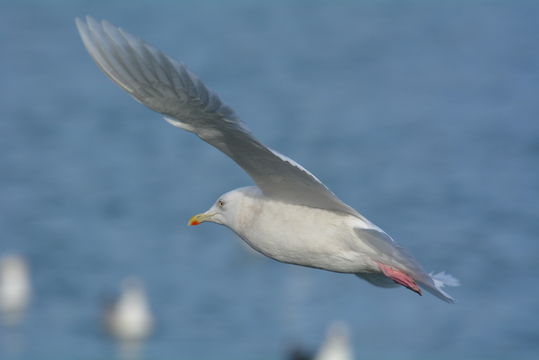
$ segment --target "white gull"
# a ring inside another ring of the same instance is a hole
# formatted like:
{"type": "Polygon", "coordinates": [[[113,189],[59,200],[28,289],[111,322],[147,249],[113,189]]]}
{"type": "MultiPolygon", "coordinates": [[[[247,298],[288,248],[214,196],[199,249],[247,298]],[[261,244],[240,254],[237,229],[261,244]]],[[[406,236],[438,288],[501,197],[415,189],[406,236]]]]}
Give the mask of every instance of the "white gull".
{"type": "Polygon", "coordinates": [[[109,304],[105,309],[103,316],[104,324],[109,333],[121,342],[132,343],[139,343],[144,340],[151,334],[153,326],[153,317],[149,305],[145,289],[141,280],[131,277],[123,280],[121,292],[115,301],[109,304]]]}
{"type": "Polygon", "coordinates": [[[324,184],[308,171],[292,160],[263,145],[244,128],[232,110],[226,105],[181,63],[174,60],[137,38],[105,21],[98,23],[88,16],[85,21],[75,20],[85,47],[100,69],[111,79],[139,102],[164,115],[166,120],[173,125],[193,133],[231,158],[251,177],[257,186],[237,189],[222,195],[209,210],[190,219],[189,224],[194,225],[204,222],[213,222],[227,226],[255,250],[278,261],[337,272],[355,274],[375,285],[385,287],[402,285],[419,294],[423,288],[446,302],[454,302],[442,289],[444,285],[457,285],[459,281],[444,272],[434,275],[425,273],[416,260],[382,230],[335,196],[324,184]]]}
{"type": "Polygon", "coordinates": [[[25,310],[30,300],[31,294],[31,286],[29,272],[27,263],[22,256],[14,254],[8,254],[0,257],[0,317],[7,325],[15,325],[21,320],[25,310]]]}

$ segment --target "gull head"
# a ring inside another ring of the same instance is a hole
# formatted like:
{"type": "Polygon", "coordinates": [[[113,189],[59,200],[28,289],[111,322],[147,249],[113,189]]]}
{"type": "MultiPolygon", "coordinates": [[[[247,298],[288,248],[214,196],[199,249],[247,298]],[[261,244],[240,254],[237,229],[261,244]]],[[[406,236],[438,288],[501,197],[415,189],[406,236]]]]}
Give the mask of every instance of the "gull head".
{"type": "Polygon", "coordinates": [[[242,210],[238,208],[245,206],[244,201],[249,188],[242,188],[231,191],[220,196],[210,209],[203,213],[192,216],[188,221],[188,225],[191,226],[198,225],[204,222],[211,222],[231,227],[236,217],[237,211],[242,210]]]}

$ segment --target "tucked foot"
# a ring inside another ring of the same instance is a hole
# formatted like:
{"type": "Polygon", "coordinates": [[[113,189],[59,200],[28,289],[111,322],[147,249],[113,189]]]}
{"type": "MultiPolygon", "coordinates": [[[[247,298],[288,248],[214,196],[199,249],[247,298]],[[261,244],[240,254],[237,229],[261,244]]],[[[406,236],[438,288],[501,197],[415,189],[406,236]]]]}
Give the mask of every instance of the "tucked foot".
{"type": "Polygon", "coordinates": [[[384,275],[391,279],[396,283],[401,285],[415,292],[421,296],[422,294],[420,289],[413,279],[413,278],[408,275],[402,271],[386,265],[381,263],[377,263],[380,269],[384,275]]]}

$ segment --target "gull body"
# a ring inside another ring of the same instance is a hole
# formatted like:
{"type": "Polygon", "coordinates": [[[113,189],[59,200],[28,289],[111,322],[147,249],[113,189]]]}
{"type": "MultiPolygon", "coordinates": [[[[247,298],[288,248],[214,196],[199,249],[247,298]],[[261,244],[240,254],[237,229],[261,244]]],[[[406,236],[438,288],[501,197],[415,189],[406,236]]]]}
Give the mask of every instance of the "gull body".
{"type": "Polygon", "coordinates": [[[210,221],[227,226],[256,251],[281,262],[323,269],[336,272],[349,273],[372,272],[377,271],[377,266],[369,255],[369,248],[357,239],[353,229],[357,227],[377,228],[375,226],[355,216],[299,205],[280,202],[267,197],[256,187],[247,187],[234,190],[221,196],[217,202],[206,213],[196,216],[199,222],[210,221]],[[311,229],[307,234],[301,230],[306,228],[311,229]]]}
{"type": "Polygon", "coordinates": [[[390,287],[401,285],[419,294],[423,288],[446,302],[453,302],[452,298],[441,289],[445,285],[458,285],[457,280],[444,273],[433,275],[427,274],[412,256],[383,231],[341,200],[310,172],[291,159],[263,145],[244,127],[231,108],[226,105],[182,64],[172,59],[143,41],[105,21],[98,23],[88,16],[85,21],[75,20],[84,45],[99,68],[113,81],[139,102],[164,116],[166,121],[177,127],[193,133],[231,158],[252,178],[257,186],[234,190],[220,197],[208,211],[190,218],[189,225],[196,225],[206,221],[213,222],[227,226],[254,249],[269,257],[282,262],[346,273],[353,273],[377,286],[390,287]]]}

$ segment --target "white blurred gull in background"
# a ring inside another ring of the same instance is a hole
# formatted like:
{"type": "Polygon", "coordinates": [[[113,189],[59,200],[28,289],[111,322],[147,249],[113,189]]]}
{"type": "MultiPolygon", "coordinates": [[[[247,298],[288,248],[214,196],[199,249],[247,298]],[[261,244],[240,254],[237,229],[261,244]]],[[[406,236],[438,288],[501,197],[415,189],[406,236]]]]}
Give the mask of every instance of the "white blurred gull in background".
{"type": "Polygon", "coordinates": [[[291,360],[353,360],[353,350],[349,340],[349,331],[348,326],[342,322],[334,322],[329,327],[327,331],[326,336],[316,353],[301,346],[293,348],[288,358],[291,360]]]}
{"type": "Polygon", "coordinates": [[[145,340],[151,335],[154,322],[145,289],[142,280],[133,277],[123,280],[121,292],[115,301],[114,301],[107,306],[103,315],[104,324],[109,334],[119,342],[123,355],[130,358],[136,357],[141,344],[145,340]]]}
{"type": "Polygon", "coordinates": [[[353,353],[352,348],[349,342],[349,331],[347,326],[341,322],[334,322],[329,328],[325,340],[314,359],[315,360],[353,360],[353,353]]]}
{"type": "Polygon", "coordinates": [[[3,323],[7,325],[16,325],[21,321],[30,300],[31,292],[31,284],[30,284],[28,267],[26,262],[22,256],[14,254],[10,254],[0,257],[0,318],[3,323]]]}

